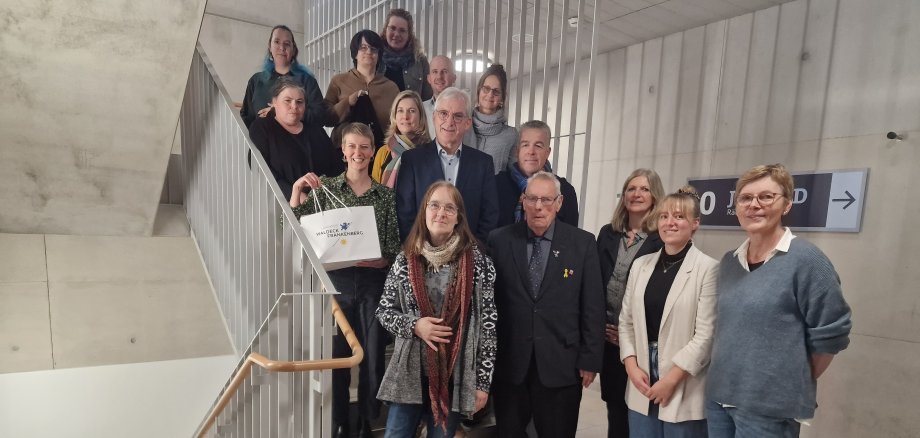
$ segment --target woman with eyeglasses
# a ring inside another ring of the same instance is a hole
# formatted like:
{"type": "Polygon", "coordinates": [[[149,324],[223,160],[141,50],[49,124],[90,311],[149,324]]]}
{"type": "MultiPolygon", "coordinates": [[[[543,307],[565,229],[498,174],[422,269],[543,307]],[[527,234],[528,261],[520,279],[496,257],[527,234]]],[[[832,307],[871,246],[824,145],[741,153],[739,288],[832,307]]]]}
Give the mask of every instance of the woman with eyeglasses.
{"type": "MultiPolygon", "coordinates": [[[[367,171],[374,149],[372,134],[366,124],[352,123],[342,127],[343,140],[340,146],[347,163],[347,170],[336,176],[319,176],[311,172],[300,177],[294,184],[289,203],[296,217],[320,212],[324,208],[333,208],[340,203],[350,207],[373,206],[382,258],[359,262],[356,266],[329,271],[328,275],[339,294],[336,298],[365,353],[358,372],[358,437],[372,437],[370,422],[379,417],[381,404],[375,397],[383,376],[386,335],[374,315],[382,292],[388,266],[398,252],[400,244],[393,191],[373,181],[367,171]],[[308,195],[309,189],[316,190],[317,205],[312,195],[308,195]]],[[[349,390],[351,379],[351,369],[341,369],[332,371],[332,416],[334,424],[334,437],[349,437],[349,390]]],[[[352,354],[343,334],[337,333],[333,338],[333,357],[347,357],[352,354]]]]}
{"type": "Polygon", "coordinates": [[[477,88],[477,100],[472,119],[472,129],[467,132],[463,140],[464,144],[487,153],[492,157],[496,175],[515,160],[515,148],[519,140],[518,130],[508,125],[504,111],[507,89],[507,74],[501,64],[493,64],[486,69],[480,79],[477,88]]]}
{"type": "Polygon", "coordinates": [[[618,327],[620,311],[629,273],[634,260],[644,255],[657,252],[663,245],[657,231],[657,223],[653,214],[656,205],[664,196],[661,180],[655,171],[641,168],[635,170],[625,179],[611,223],[606,225],[598,232],[597,247],[606,299],[606,324],[603,365],[600,377],[602,399],[607,403],[608,437],[617,438],[629,436],[628,409],[624,398],[628,380],[626,369],[620,358],[618,327]]]}
{"type": "MultiPolygon", "coordinates": [[[[335,75],[328,86],[325,101],[332,109],[334,116],[329,126],[339,126],[348,122],[361,122],[371,127],[376,145],[384,143],[384,133],[389,129],[389,110],[400,89],[390,80],[385,77],[380,70],[381,65],[380,54],[384,46],[383,41],[377,33],[367,29],[357,32],[353,37],[350,44],[351,55],[355,67],[347,72],[335,75]]],[[[341,141],[338,129],[333,132],[332,138],[334,143],[341,141]]]]}
{"type": "Polygon", "coordinates": [[[467,222],[463,200],[455,185],[439,180],[427,189],[411,230],[389,273],[376,314],[381,323],[395,338],[394,350],[378,394],[379,399],[389,403],[386,438],[413,438],[421,420],[427,423],[427,437],[454,437],[460,417],[473,414],[483,408],[488,398],[495,361],[497,312],[494,300],[495,271],[491,259],[480,250],[467,222]]]}
{"type": "Polygon", "coordinates": [[[619,335],[620,358],[624,363],[630,381],[626,395],[630,436],[638,438],[707,438],[707,429],[704,412],[706,370],[709,363],[715,321],[716,289],[718,262],[705,254],[693,244],[692,236],[699,227],[701,215],[699,198],[694,188],[687,186],[661,200],[654,215],[660,237],[664,245],[660,251],[637,258],[630,271],[619,319],[619,335]]]}
{"type": "Polygon", "coordinates": [[[850,309],[842,294],[839,277],[830,261],[820,249],[801,237],[795,236],[782,222],[793,206],[793,178],[781,164],[755,166],[738,179],[735,192],[736,215],[747,238],[738,249],[727,252],[721,260],[718,289],[718,319],[706,392],[706,414],[710,438],[772,437],[799,437],[800,423],[815,417],[817,380],[827,369],[835,355],[848,346],[851,326],[850,309]]]}
{"type": "Polygon", "coordinates": [[[414,32],[414,21],[412,15],[404,9],[395,8],[390,10],[385,20],[383,28],[380,34],[384,41],[384,46],[381,56],[384,66],[383,70],[386,77],[393,81],[401,91],[409,90],[414,91],[421,96],[422,100],[429,100],[432,96],[432,89],[427,80],[429,69],[429,64],[422,47],[414,32]]]}
{"type": "Polygon", "coordinates": [[[378,182],[391,188],[395,187],[396,178],[401,162],[402,152],[413,149],[417,146],[431,141],[427,123],[428,118],[424,112],[422,101],[416,92],[408,90],[399,93],[393,103],[390,113],[390,125],[386,135],[386,144],[382,145],[376,154],[372,170],[372,177],[378,182]]]}

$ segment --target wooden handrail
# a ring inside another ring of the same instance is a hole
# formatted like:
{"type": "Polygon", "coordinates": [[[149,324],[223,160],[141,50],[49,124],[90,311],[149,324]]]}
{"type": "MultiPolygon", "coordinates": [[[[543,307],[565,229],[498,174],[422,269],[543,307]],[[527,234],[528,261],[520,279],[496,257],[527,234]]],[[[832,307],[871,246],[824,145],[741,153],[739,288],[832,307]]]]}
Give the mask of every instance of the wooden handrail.
{"type": "Polygon", "coordinates": [[[250,374],[253,363],[270,372],[300,372],[318,370],[349,368],[356,366],[363,360],[364,352],[344,314],[333,296],[331,302],[332,314],[353,353],[351,357],[331,359],[322,359],[306,361],[276,361],[257,353],[249,354],[204,422],[197,436],[201,438],[208,432],[240,386],[250,374]]]}

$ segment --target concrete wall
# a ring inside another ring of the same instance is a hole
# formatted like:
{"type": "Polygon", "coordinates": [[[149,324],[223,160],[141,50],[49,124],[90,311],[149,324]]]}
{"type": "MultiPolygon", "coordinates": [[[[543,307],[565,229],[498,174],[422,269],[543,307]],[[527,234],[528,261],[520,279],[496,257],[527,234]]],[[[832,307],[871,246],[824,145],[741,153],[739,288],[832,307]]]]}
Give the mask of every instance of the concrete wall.
{"type": "MultiPolygon", "coordinates": [[[[584,135],[576,136],[572,168],[567,165],[568,153],[563,149],[556,167],[579,188],[586,173],[584,228],[595,232],[610,219],[623,180],[634,167],[652,167],[662,175],[667,190],[674,190],[690,177],[737,175],[756,164],[783,162],[793,171],[870,168],[862,230],[859,234],[829,233],[797,233],[820,246],[834,262],[853,310],[854,326],[850,348],[839,355],[819,384],[819,409],[812,427],[802,429],[805,437],[913,437],[920,428],[915,402],[920,396],[920,369],[914,361],[920,354],[920,269],[912,269],[914,257],[920,250],[920,237],[911,228],[920,210],[920,195],[909,182],[920,170],[920,49],[920,1],[801,0],[653,40],[601,55],[593,106],[573,132],[580,133],[590,123],[592,134],[587,173],[582,167],[584,135]],[[904,142],[889,141],[884,136],[890,130],[909,134],[904,142]]],[[[704,252],[717,257],[741,243],[745,236],[739,231],[700,231],[695,239],[704,252]]],[[[586,72],[570,80],[581,80],[578,103],[588,102],[586,72]]],[[[569,107],[568,97],[562,111],[581,110],[569,107]]]]}
{"type": "Polygon", "coordinates": [[[206,1],[133,2],[126,0],[94,0],[81,2],[5,2],[0,8],[0,75],[0,99],[5,102],[0,112],[0,169],[0,232],[123,235],[149,235],[152,229],[188,71],[206,1]]]}

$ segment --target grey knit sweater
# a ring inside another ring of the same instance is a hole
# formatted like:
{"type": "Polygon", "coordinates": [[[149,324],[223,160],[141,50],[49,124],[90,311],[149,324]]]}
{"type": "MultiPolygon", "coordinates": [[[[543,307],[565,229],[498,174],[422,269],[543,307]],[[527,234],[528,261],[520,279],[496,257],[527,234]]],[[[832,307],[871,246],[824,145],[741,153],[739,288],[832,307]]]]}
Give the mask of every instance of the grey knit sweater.
{"type": "Polygon", "coordinates": [[[475,110],[472,117],[473,127],[466,132],[463,140],[463,144],[487,153],[493,158],[494,170],[495,175],[507,168],[509,162],[516,162],[516,147],[519,140],[519,134],[516,128],[509,126],[503,109],[491,115],[487,115],[475,110]]]}
{"type": "Polygon", "coordinates": [[[797,236],[792,242],[787,253],[780,252],[753,272],[746,271],[731,251],[721,261],[718,288],[718,319],[707,386],[707,397],[713,401],[738,407],[756,414],[784,418],[813,418],[816,405],[816,382],[812,377],[809,359],[812,353],[837,353],[848,346],[851,326],[850,309],[843,297],[838,276],[828,258],[814,245],[797,236]]]}

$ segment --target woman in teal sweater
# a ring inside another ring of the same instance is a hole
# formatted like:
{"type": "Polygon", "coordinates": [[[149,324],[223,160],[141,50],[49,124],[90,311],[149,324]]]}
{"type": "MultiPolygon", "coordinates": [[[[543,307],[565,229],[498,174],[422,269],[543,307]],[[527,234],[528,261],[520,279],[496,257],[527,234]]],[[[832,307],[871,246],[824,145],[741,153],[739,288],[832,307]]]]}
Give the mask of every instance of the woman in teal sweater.
{"type": "Polygon", "coordinates": [[[707,400],[706,413],[710,438],[777,437],[798,437],[800,423],[814,417],[817,380],[828,367],[835,354],[846,348],[851,327],[850,309],[843,297],[838,275],[828,258],[813,244],[793,235],[782,223],[782,217],[792,209],[793,179],[781,164],[754,167],[742,176],[736,184],[736,215],[749,238],[736,250],[726,253],[721,262],[718,286],[718,319],[706,392],[707,400]]]}

